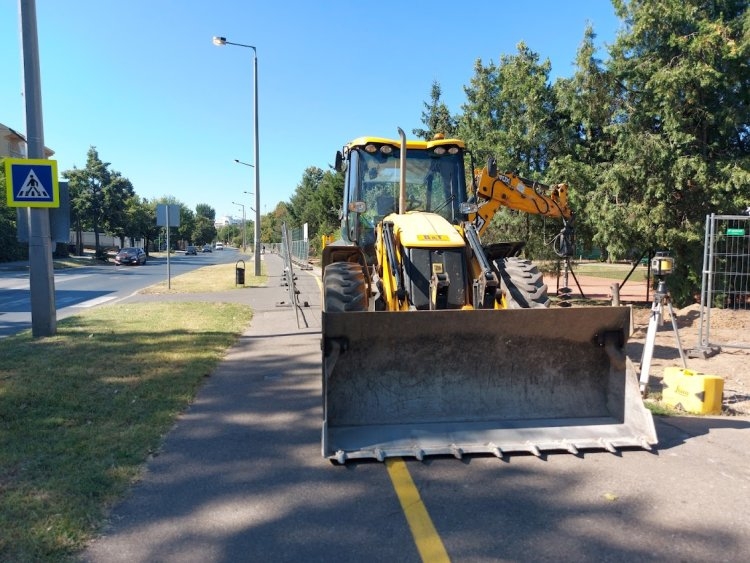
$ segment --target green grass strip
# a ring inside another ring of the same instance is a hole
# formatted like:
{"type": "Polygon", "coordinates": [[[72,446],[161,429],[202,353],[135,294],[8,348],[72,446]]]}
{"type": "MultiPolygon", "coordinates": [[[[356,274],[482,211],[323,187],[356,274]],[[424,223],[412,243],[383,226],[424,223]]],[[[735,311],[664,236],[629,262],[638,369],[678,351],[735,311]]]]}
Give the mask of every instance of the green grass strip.
{"type": "Polygon", "coordinates": [[[159,448],[163,436],[195,396],[205,376],[209,375],[252,318],[250,309],[245,305],[217,303],[206,306],[196,303],[135,303],[92,309],[83,315],[59,321],[56,336],[36,340],[27,332],[3,339],[0,369],[0,561],[60,561],[73,556],[99,528],[107,511],[124,493],[138,475],[146,458],[159,448]]]}

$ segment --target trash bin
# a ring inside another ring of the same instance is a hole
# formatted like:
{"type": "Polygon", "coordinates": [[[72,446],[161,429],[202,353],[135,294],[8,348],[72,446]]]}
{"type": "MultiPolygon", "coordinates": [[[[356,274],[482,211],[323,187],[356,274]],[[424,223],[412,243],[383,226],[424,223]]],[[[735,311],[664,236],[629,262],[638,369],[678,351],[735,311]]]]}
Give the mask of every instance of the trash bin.
{"type": "Polygon", "coordinates": [[[238,260],[236,264],[236,277],[235,281],[236,285],[243,285],[244,287],[245,281],[245,264],[244,260],[238,260]],[[240,262],[242,264],[240,267],[240,262]]]}

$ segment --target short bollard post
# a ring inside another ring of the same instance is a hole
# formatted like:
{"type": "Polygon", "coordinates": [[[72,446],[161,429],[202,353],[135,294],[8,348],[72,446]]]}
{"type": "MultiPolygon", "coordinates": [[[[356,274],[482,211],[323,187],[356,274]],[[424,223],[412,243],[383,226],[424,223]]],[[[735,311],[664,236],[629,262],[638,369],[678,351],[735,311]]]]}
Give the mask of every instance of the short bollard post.
{"type": "Polygon", "coordinates": [[[610,285],[612,301],[612,306],[620,306],[620,288],[619,283],[614,283],[610,285]]]}
{"type": "Polygon", "coordinates": [[[236,264],[236,269],[235,284],[244,286],[245,282],[245,264],[244,260],[238,260],[236,264]],[[240,267],[240,262],[242,264],[240,267]]]}

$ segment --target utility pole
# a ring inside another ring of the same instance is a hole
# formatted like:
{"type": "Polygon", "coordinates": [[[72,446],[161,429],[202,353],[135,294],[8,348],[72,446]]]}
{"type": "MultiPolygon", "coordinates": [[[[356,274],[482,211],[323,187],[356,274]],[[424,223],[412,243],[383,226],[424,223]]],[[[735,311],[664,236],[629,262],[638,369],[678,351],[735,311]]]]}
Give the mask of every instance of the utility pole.
{"type": "MultiPolygon", "coordinates": [[[[29,256],[32,333],[34,337],[53,336],[56,332],[56,315],[54,277],[49,212],[48,208],[27,208],[29,223],[29,256]]],[[[22,58],[23,62],[27,149],[27,159],[45,159],[44,144],[38,39],[35,0],[19,0],[22,42],[22,58]]]]}

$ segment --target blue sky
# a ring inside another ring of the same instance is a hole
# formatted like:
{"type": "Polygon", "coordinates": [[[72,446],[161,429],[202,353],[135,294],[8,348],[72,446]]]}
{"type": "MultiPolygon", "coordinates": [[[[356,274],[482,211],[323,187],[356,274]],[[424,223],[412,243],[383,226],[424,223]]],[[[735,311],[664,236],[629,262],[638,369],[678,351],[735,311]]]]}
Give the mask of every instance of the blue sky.
{"type": "MultiPolygon", "coordinates": [[[[211,204],[218,215],[242,216],[236,201],[253,207],[254,169],[236,164],[233,159],[254,163],[252,50],[233,46],[215,47],[211,37],[224,35],[229,41],[257,46],[258,60],[261,213],[270,212],[278,202],[289,200],[307,167],[329,168],[337,149],[362,134],[397,138],[397,126],[408,133],[421,126],[421,114],[434,80],[441,84],[443,100],[454,114],[460,111],[476,60],[499,62],[501,55],[513,55],[520,40],[552,64],[553,77],[570,77],[587,22],[593,25],[602,59],[621,25],[608,0],[553,0],[449,2],[445,0],[390,2],[191,0],[36,0],[37,7],[45,145],[54,150],[60,171],[85,166],[87,150],[95,145],[102,160],[131,180],[138,195],[149,199],[171,194],[194,210],[197,203],[211,204]]],[[[0,0],[0,51],[3,61],[0,88],[0,123],[25,133],[18,1],[0,0]]]]}

